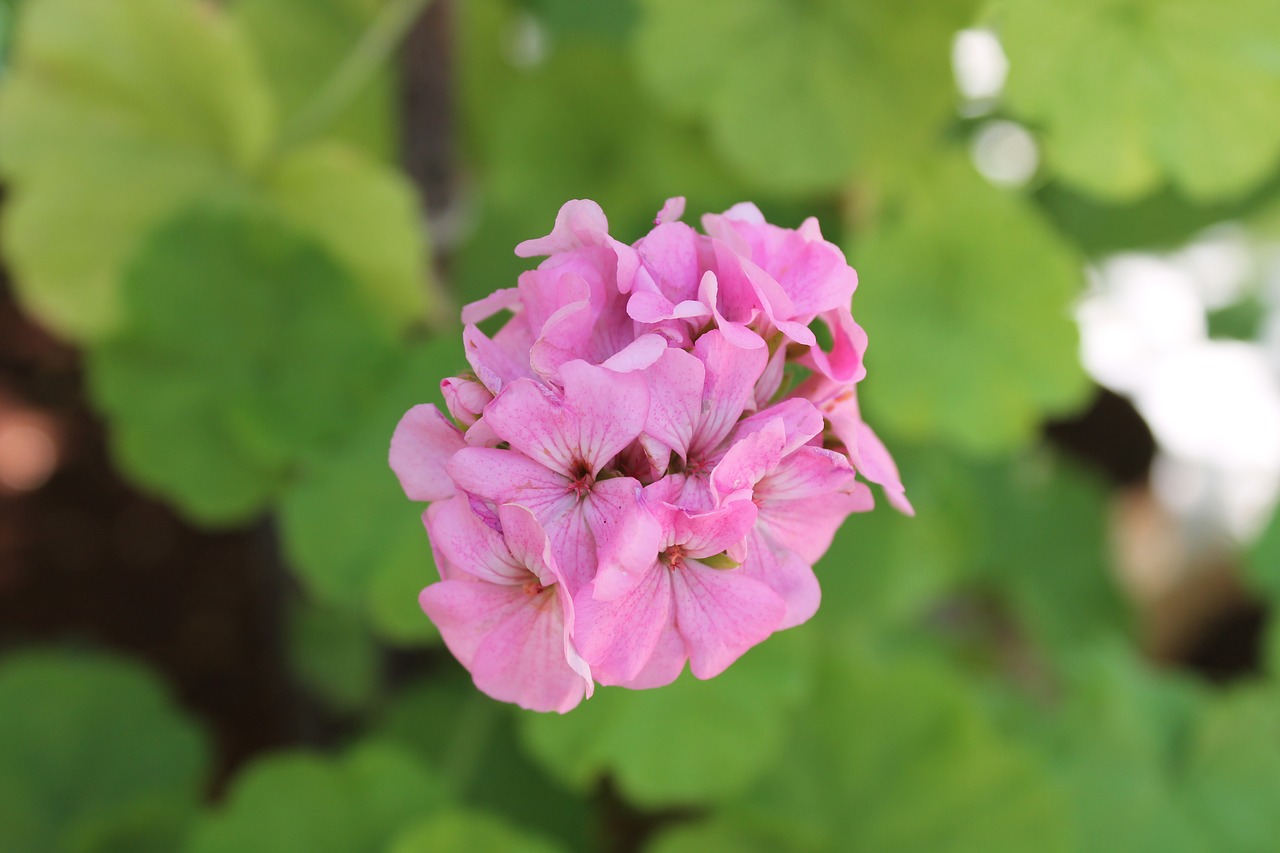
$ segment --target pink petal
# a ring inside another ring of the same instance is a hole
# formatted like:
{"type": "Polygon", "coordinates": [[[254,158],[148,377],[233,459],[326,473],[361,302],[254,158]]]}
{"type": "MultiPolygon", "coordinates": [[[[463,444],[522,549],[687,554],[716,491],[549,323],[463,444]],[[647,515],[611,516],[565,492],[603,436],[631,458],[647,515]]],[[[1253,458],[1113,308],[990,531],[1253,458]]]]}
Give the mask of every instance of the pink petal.
{"type": "Polygon", "coordinates": [[[775,419],[766,423],[760,431],[737,438],[713,471],[710,478],[710,487],[718,505],[731,500],[753,500],[756,484],[777,467],[782,459],[786,437],[784,425],[781,419],[775,419]]]}
{"type": "Polygon", "coordinates": [[[662,633],[672,627],[672,597],[670,571],[656,563],[627,593],[608,601],[595,600],[592,585],[585,586],[575,597],[576,622],[574,641],[583,658],[590,664],[595,681],[608,685],[626,684],[636,678],[646,666],[659,644],[662,633]]]}
{"type": "Polygon", "coordinates": [[[412,500],[431,501],[448,497],[454,493],[453,484],[445,472],[446,464],[453,455],[465,446],[462,434],[433,404],[422,404],[412,408],[400,420],[391,439],[389,462],[407,497],[412,500]]]}
{"type": "Polygon", "coordinates": [[[776,593],[785,603],[787,609],[777,630],[787,629],[806,622],[817,612],[821,599],[820,586],[811,566],[803,561],[793,550],[772,543],[764,533],[757,529],[748,534],[741,570],[746,576],[762,582],[776,593]]]}
{"type": "Polygon", "coordinates": [[[734,432],[734,440],[758,432],[773,421],[778,420],[782,422],[786,440],[782,452],[784,456],[793,452],[798,448],[808,443],[823,432],[825,423],[822,413],[809,400],[801,398],[789,398],[753,414],[739,422],[734,432]]]}
{"type": "Polygon", "coordinates": [[[699,261],[699,243],[702,239],[693,228],[683,223],[672,222],[659,225],[636,244],[636,251],[652,285],[673,303],[689,300],[696,297],[702,272],[699,261]]]}
{"type": "Polygon", "coordinates": [[[518,587],[503,587],[478,582],[446,581],[427,588],[420,597],[422,607],[440,629],[447,646],[470,671],[477,688],[497,699],[516,703],[530,710],[566,712],[576,706],[586,693],[587,682],[570,664],[565,654],[565,627],[559,594],[551,588],[531,597],[518,587]]]}
{"type": "Polygon", "coordinates": [[[493,395],[484,385],[474,378],[458,377],[448,377],[441,381],[441,391],[451,415],[460,424],[465,427],[471,427],[483,412],[485,406],[493,399],[493,395]]]}
{"type": "Polygon", "coordinates": [[[653,565],[662,546],[664,535],[662,525],[639,499],[640,486],[636,482],[634,491],[613,505],[612,517],[596,528],[596,536],[598,569],[594,577],[593,596],[600,600],[610,600],[618,597],[631,589],[653,565]]]}
{"type": "Polygon", "coordinates": [[[751,500],[735,500],[715,510],[699,513],[680,512],[675,515],[674,539],[690,557],[698,558],[708,557],[725,552],[741,542],[755,524],[758,510],[751,500]]]}
{"type": "Polygon", "coordinates": [[[808,564],[816,563],[829,548],[834,535],[850,513],[869,511],[874,503],[869,488],[864,484],[855,482],[852,493],[839,493],[792,500],[762,501],[758,521],[759,528],[781,547],[790,549],[808,564]]]}
{"type": "Polygon", "coordinates": [[[667,340],[659,334],[644,334],[620,351],[603,362],[600,366],[617,373],[624,373],[646,369],[653,365],[668,348],[667,340]]]}
{"type": "Polygon", "coordinates": [[[729,342],[742,349],[765,348],[765,341],[757,333],[748,328],[746,321],[731,321],[721,313],[719,297],[719,282],[714,272],[708,270],[702,277],[699,288],[698,301],[710,308],[716,326],[729,342]]]}
{"type": "Polygon", "coordinates": [[[502,288],[481,299],[468,304],[462,308],[461,320],[464,325],[470,325],[477,324],[503,310],[513,310],[521,304],[520,290],[516,288],[502,288]]]}
{"type": "Polygon", "coordinates": [[[705,567],[691,561],[682,569],[670,571],[676,624],[689,656],[691,671],[699,679],[707,679],[719,674],[747,650],[765,639],[779,627],[786,613],[785,602],[766,585],[747,576],[739,570],[718,570],[705,567]]]}
{"type": "Polygon", "coordinates": [[[779,345],[770,357],[763,372],[757,380],[753,390],[753,408],[758,409],[766,407],[778,392],[785,377],[786,352],[787,347],[779,345]]]}
{"type": "Polygon", "coordinates": [[[655,219],[655,225],[671,222],[678,220],[683,216],[686,203],[686,198],[682,196],[672,197],[667,199],[655,219]]]}
{"type": "Polygon", "coordinates": [[[669,621],[668,625],[660,632],[657,642],[645,665],[636,676],[621,686],[631,689],[648,689],[669,685],[677,679],[683,670],[688,657],[684,641],[676,629],[674,621],[669,621]]]}
{"type": "Polygon", "coordinates": [[[576,499],[570,491],[570,484],[565,477],[514,451],[475,447],[468,447],[457,452],[447,465],[448,474],[458,488],[494,504],[517,503],[531,510],[541,520],[563,513],[576,499]]]}
{"type": "MultiPolygon", "coordinates": [[[[642,441],[654,440],[664,449],[673,451],[686,458],[701,413],[706,372],[703,362],[691,354],[672,348],[663,352],[661,356],[645,373],[649,384],[650,404],[642,441]]],[[[656,458],[660,454],[655,449],[650,455],[656,458]]]]}
{"type": "Polygon", "coordinates": [[[801,359],[800,363],[837,382],[843,383],[860,381],[866,374],[863,358],[867,344],[866,332],[854,321],[848,307],[843,307],[837,310],[822,313],[820,317],[830,330],[833,340],[833,349],[829,354],[814,344],[801,359]]]}
{"type": "Polygon", "coordinates": [[[474,325],[466,327],[463,332],[464,354],[481,383],[493,394],[497,394],[508,384],[516,379],[525,377],[532,378],[534,374],[528,362],[528,354],[533,342],[522,317],[516,317],[507,323],[492,340],[474,325]]]}
{"type": "Polygon", "coordinates": [[[713,329],[700,337],[694,346],[694,355],[705,365],[706,377],[701,397],[702,413],[691,443],[690,452],[705,454],[716,448],[730,432],[753,398],[754,385],[767,363],[768,353],[762,348],[744,350],[730,342],[722,332],[713,329]]]}
{"type": "Polygon", "coordinates": [[[560,207],[552,233],[545,237],[523,241],[515,248],[515,254],[520,257],[545,256],[599,243],[608,238],[608,222],[603,211],[596,202],[589,200],[570,200],[560,207]]]}
{"type": "Polygon", "coordinates": [[[579,360],[561,365],[560,374],[565,387],[562,399],[543,386],[524,380],[512,383],[488,407],[484,416],[493,430],[517,450],[573,480],[578,478],[583,465],[593,477],[640,434],[647,416],[649,396],[644,376],[636,373],[617,373],[579,360]]]}
{"type": "Polygon", "coordinates": [[[513,555],[504,540],[504,536],[480,520],[471,510],[467,501],[451,500],[441,504],[439,511],[431,513],[427,518],[428,532],[431,542],[444,556],[451,566],[489,583],[515,585],[521,585],[534,577],[526,565],[513,555]]]}

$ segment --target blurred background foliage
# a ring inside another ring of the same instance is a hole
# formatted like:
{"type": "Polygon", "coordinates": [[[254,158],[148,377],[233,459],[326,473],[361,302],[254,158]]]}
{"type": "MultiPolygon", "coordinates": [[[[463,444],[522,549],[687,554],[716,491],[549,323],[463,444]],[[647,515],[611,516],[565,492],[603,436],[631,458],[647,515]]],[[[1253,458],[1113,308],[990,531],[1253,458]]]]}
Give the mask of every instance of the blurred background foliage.
{"type": "Polygon", "coordinates": [[[0,340],[0,850],[327,853],[466,851],[1270,851],[1280,835],[1280,523],[1270,521],[1280,468],[1280,7],[1270,0],[942,0],[384,0],[0,0],[0,237],[7,276],[0,340]],[[860,271],[854,314],[871,334],[864,408],[898,455],[918,518],[883,510],[851,519],[818,569],[825,601],[813,623],[775,637],[716,679],[640,693],[607,688],[566,717],[525,714],[475,692],[415,603],[435,574],[423,529],[385,464],[393,424],[461,365],[456,308],[516,279],[515,242],[546,233],[563,200],[596,198],[619,238],[637,239],[667,195],[686,195],[694,215],[750,198],[783,225],[815,213],[860,271]]]}

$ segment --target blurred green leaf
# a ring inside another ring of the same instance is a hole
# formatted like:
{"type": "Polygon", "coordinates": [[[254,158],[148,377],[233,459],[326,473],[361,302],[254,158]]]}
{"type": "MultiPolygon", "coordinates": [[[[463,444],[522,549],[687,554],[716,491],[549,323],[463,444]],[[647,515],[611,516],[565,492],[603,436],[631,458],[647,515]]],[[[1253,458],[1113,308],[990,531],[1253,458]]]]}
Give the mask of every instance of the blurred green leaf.
{"type": "Polygon", "coordinates": [[[352,415],[368,408],[398,353],[390,332],[358,295],[349,278],[320,248],[270,215],[244,206],[193,209],[157,229],[124,277],[129,319],[120,332],[90,353],[90,383],[97,402],[113,419],[113,439],[118,458],[139,482],[173,500],[196,520],[214,524],[244,520],[262,508],[300,461],[321,456],[350,433],[352,415]]]}
{"type": "Polygon", "coordinates": [[[1043,451],[1001,466],[987,466],[975,477],[986,526],[984,541],[974,567],[974,577],[991,584],[1006,597],[1037,640],[1051,648],[1066,652],[1109,634],[1121,635],[1127,627],[1128,613],[1106,554],[1108,503],[1101,484],[1043,451]]]}
{"type": "Polygon", "coordinates": [[[1211,834],[1208,849],[1230,853],[1271,849],[1280,833],[1280,701],[1274,683],[1236,690],[1214,703],[1204,718],[1192,746],[1186,769],[1187,786],[1193,813],[1202,819],[1211,834]]]}
{"type": "Polygon", "coordinates": [[[1280,603],[1280,512],[1276,512],[1267,527],[1246,554],[1243,563],[1246,580],[1274,606],[1280,603]]]}
{"type": "Polygon", "coordinates": [[[1178,770],[1201,699],[1190,683],[1150,669],[1133,651],[1110,645],[1078,656],[1067,673],[1057,705],[1037,721],[1036,746],[1044,751],[1047,769],[1066,787],[1078,850],[1121,850],[1133,853],[1193,853],[1214,848],[1189,813],[1178,782],[1178,770]]]}
{"type": "Polygon", "coordinates": [[[825,656],[812,703],[787,719],[789,738],[783,761],[766,774],[757,789],[727,812],[747,837],[770,840],[780,850],[900,853],[1061,851],[1069,849],[1069,834],[1061,792],[1026,751],[991,725],[963,681],[935,665],[903,658],[877,664],[858,658],[850,649],[831,646],[825,656]]]}
{"type": "Polygon", "coordinates": [[[524,713],[510,705],[500,703],[479,692],[461,667],[454,667],[404,689],[384,710],[372,727],[377,737],[402,744],[439,769],[442,777],[464,803],[503,815],[507,819],[576,850],[586,848],[600,821],[585,799],[566,790],[525,755],[517,739],[515,722],[524,713]]]}
{"type": "MultiPolygon", "coordinates": [[[[329,76],[353,48],[385,0],[236,0],[230,10],[252,43],[261,68],[283,119],[296,114],[312,99],[329,76]]],[[[397,93],[390,63],[374,76],[333,122],[324,135],[348,144],[378,161],[392,161],[398,146],[397,93]]]]}
{"type": "Polygon", "coordinates": [[[420,517],[424,507],[407,500],[388,464],[389,441],[398,421],[412,405],[431,401],[444,408],[439,392],[439,379],[456,372],[464,364],[459,336],[451,330],[401,354],[399,362],[390,369],[382,391],[363,417],[351,423],[352,433],[342,445],[306,466],[281,502],[284,547],[292,565],[310,589],[323,602],[367,617],[381,636],[394,642],[416,643],[436,638],[438,634],[417,605],[418,592],[439,578],[420,517]]]}
{"type": "Polygon", "coordinates": [[[645,849],[646,853],[776,853],[780,848],[773,842],[764,842],[743,832],[733,822],[726,820],[712,821],[691,825],[682,825],[663,832],[645,849]]]}
{"type": "Polygon", "coordinates": [[[294,609],[289,618],[289,650],[293,671],[305,686],[335,710],[348,713],[366,707],[373,699],[379,687],[380,665],[380,651],[364,620],[349,612],[312,604],[304,604],[294,609]]]}
{"type": "Polygon", "coordinates": [[[981,543],[984,513],[976,498],[971,469],[940,448],[903,448],[893,448],[917,516],[905,517],[881,501],[874,513],[850,515],[837,533],[830,549],[816,567],[824,598],[814,624],[847,641],[865,641],[869,632],[884,632],[910,622],[935,602],[972,566],[981,543]]]}
{"type": "Polygon", "coordinates": [[[916,166],[919,155],[930,150],[954,114],[958,99],[948,58],[954,33],[969,22],[974,4],[965,0],[911,3],[907,9],[888,0],[853,3],[791,3],[784,0],[717,0],[693,4],[677,0],[645,0],[637,45],[638,70],[649,87],[672,111],[708,122],[719,152],[762,187],[790,192],[836,189],[855,175],[897,175],[916,166]]]}
{"type": "MultiPolygon", "coordinates": [[[[292,225],[323,244],[396,328],[422,319],[437,291],[429,273],[425,225],[414,187],[404,175],[381,166],[338,144],[321,143],[297,150],[280,161],[267,180],[265,191],[292,225]]],[[[429,307],[439,308],[434,297],[429,307]]]]}
{"type": "MultiPolygon", "coordinates": [[[[146,235],[166,219],[199,202],[255,195],[322,242],[399,328],[422,316],[429,287],[422,222],[412,187],[397,174],[334,142],[269,155],[278,112],[244,34],[219,6],[192,0],[29,0],[24,5],[13,68],[0,89],[0,129],[6,141],[0,154],[0,171],[13,189],[2,236],[24,304],[55,331],[79,340],[98,340],[122,323],[121,276],[146,235]]],[[[290,67],[294,81],[321,71],[318,59],[290,67]]],[[[301,31],[322,11],[296,4],[301,31]]],[[[281,44],[267,65],[290,64],[289,48],[281,44]]]]}
{"type": "Polygon", "coordinates": [[[445,851],[465,851],[469,853],[553,853],[563,849],[544,840],[515,829],[493,816],[477,812],[452,812],[443,814],[418,824],[399,835],[387,849],[387,853],[441,853],[445,851]]]}
{"type": "Polygon", "coordinates": [[[0,707],[4,721],[0,729],[0,849],[33,853],[52,851],[171,850],[180,841],[197,809],[207,770],[206,744],[197,728],[180,714],[151,675],[134,664],[105,657],[84,657],[34,652],[12,656],[0,666],[0,707]]]}
{"type": "Polygon", "coordinates": [[[0,91],[0,170],[14,191],[5,211],[4,248],[25,305],[55,331],[77,338],[97,336],[121,319],[116,279],[142,234],[191,197],[230,185],[264,153],[274,127],[271,105],[243,41],[218,6],[170,0],[29,0],[23,3],[12,65],[0,91]]]}
{"type": "Polygon", "coordinates": [[[1077,355],[1077,332],[1068,309],[1083,279],[1079,260],[1023,198],[988,185],[963,159],[956,155],[922,172],[913,188],[897,206],[890,206],[872,232],[854,235],[851,257],[862,281],[854,300],[854,314],[870,335],[865,398],[874,423],[891,433],[914,439],[940,439],[966,450],[988,454],[1013,448],[1031,437],[1045,414],[1066,412],[1083,400],[1088,385],[1077,355]]]}
{"type": "Polygon", "coordinates": [[[1068,4],[1026,0],[1003,0],[997,26],[1011,66],[1006,95],[1015,112],[1043,127],[1047,161],[1065,179],[1100,198],[1134,199],[1169,179],[1194,199],[1216,199],[1242,194],[1273,169],[1280,151],[1280,114],[1270,107],[1280,98],[1280,7],[1270,0],[1243,0],[1228,4],[1199,0],[1172,3],[1159,0],[1086,0],[1068,4]]]}
{"type": "Polygon", "coordinates": [[[300,752],[275,754],[259,760],[236,778],[233,789],[222,806],[202,818],[184,849],[189,853],[361,853],[382,849],[398,832],[448,806],[450,800],[442,784],[426,768],[405,753],[389,745],[371,742],[358,746],[338,759],[300,752]]]}
{"type": "Polygon", "coordinates": [[[631,691],[623,688],[598,688],[596,695],[567,715],[524,715],[521,730],[524,744],[549,772],[578,790],[588,790],[608,772],[629,801],[645,807],[724,801],[744,792],[780,756],[793,713],[810,686],[808,662],[814,652],[808,637],[798,630],[776,636],[752,650],[720,676],[704,682],[685,675],[671,686],[656,690],[631,691]]]}
{"type": "Polygon", "coordinates": [[[697,128],[665,119],[657,106],[638,89],[624,47],[604,39],[568,38],[550,43],[545,61],[518,68],[508,62],[508,43],[521,20],[513,3],[468,4],[458,11],[463,19],[461,79],[464,115],[482,190],[479,229],[462,248],[456,279],[463,299],[479,299],[530,266],[529,260],[514,258],[513,249],[519,241],[549,233],[557,209],[570,198],[590,198],[600,203],[609,218],[612,232],[629,242],[640,237],[667,196],[686,195],[691,211],[722,209],[746,196],[744,189],[711,153],[697,128]]]}

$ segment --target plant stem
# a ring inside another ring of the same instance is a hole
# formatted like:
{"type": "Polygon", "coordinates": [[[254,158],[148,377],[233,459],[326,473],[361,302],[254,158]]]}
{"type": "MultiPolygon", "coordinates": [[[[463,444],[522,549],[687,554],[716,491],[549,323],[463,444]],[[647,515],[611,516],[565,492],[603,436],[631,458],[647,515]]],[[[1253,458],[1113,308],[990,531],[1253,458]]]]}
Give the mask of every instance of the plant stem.
{"type": "Polygon", "coordinates": [[[326,129],[339,114],[370,80],[433,0],[388,0],[352,49],[306,104],[286,122],[277,144],[277,151],[288,149],[307,140],[326,129]]]}

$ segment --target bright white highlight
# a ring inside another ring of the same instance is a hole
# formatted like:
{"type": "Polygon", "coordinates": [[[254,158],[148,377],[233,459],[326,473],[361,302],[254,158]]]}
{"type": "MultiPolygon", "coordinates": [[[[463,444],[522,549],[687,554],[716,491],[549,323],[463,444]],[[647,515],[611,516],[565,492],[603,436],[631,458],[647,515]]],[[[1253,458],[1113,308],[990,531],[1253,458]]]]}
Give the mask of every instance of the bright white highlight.
{"type": "Polygon", "coordinates": [[[992,31],[984,29],[965,29],[956,34],[952,46],[952,66],[958,89],[968,99],[977,101],[993,99],[999,95],[1004,86],[1009,66],[1007,58],[996,36],[992,31]]]}
{"type": "Polygon", "coordinates": [[[1039,162],[1039,151],[1031,134],[1019,124],[1003,120],[994,120],[984,124],[974,137],[972,148],[972,157],[977,170],[992,183],[999,186],[1014,187],[1024,185],[1036,172],[1039,162]]]}

